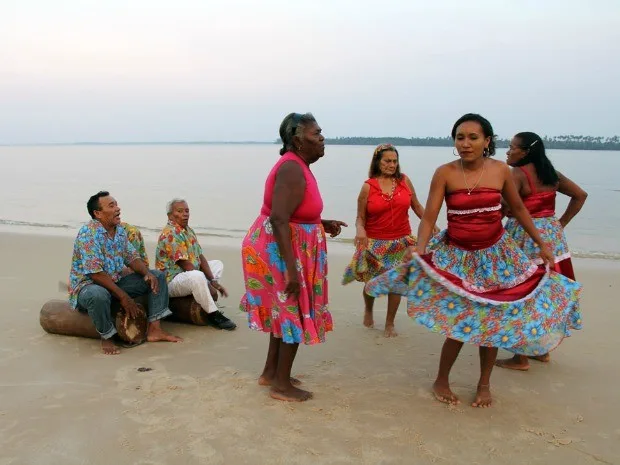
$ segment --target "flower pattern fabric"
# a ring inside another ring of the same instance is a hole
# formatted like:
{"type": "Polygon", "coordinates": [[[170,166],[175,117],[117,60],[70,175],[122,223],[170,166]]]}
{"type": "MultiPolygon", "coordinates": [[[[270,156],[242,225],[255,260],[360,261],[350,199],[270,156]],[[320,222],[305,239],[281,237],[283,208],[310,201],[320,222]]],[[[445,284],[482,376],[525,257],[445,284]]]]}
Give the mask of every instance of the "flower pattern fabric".
{"type": "MultiPolygon", "coordinates": [[[[533,218],[534,224],[542,238],[543,242],[549,245],[557,263],[571,257],[563,227],[555,216],[548,217],[533,218]]],[[[540,256],[540,249],[515,218],[509,218],[506,222],[505,227],[507,231],[527,256],[536,263],[542,263],[540,256]]]]}
{"type": "Polygon", "coordinates": [[[537,267],[516,244],[509,234],[504,233],[498,242],[488,248],[477,250],[466,250],[450,244],[445,230],[429,241],[428,249],[433,252],[433,261],[436,266],[462,279],[465,288],[471,291],[482,292],[510,288],[525,281],[536,272],[537,267]]]}
{"type": "Polygon", "coordinates": [[[345,270],[344,275],[342,280],[342,284],[347,284],[354,281],[366,282],[375,277],[401,263],[406,251],[408,247],[417,245],[415,237],[409,235],[398,239],[391,240],[373,239],[369,238],[367,248],[357,248],[350,263],[345,270]]]}
{"type": "Polygon", "coordinates": [[[124,267],[140,257],[129,240],[126,231],[122,225],[117,226],[114,238],[110,237],[100,222],[96,220],[91,220],[80,228],[74,243],[74,247],[69,282],[69,301],[73,308],[77,308],[77,297],[83,287],[94,282],[88,275],[103,272],[107,273],[114,282],[120,281],[124,267]]]}
{"type": "Polygon", "coordinates": [[[167,282],[172,281],[176,276],[184,271],[176,262],[180,260],[186,260],[192,263],[195,269],[200,269],[200,257],[203,252],[196,235],[192,228],[188,226],[185,228],[169,220],[167,224],[163,229],[158,239],[156,250],[156,268],[166,273],[167,282]]]}
{"type": "Polygon", "coordinates": [[[536,266],[503,228],[497,210],[484,210],[497,204],[499,191],[482,188],[473,192],[456,191],[445,195],[449,209],[465,211],[465,215],[448,213],[448,231],[458,234],[458,241],[452,240],[446,230],[429,241],[430,253],[423,256],[414,253],[413,259],[369,281],[364,288],[367,293],[375,297],[391,293],[407,296],[408,314],[418,323],[433,331],[453,339],[481,346],[498,347],[523,355],[542,355],[553,349],[574,329],[580,329],[582,325],[579,307],[580,284],[560,274],[536,266]]]}
{"type": "Polygon", "coordinates": [[[304,224],[290,223],[291,236],[301,288],[299,298],[290,297],[284,292],[286,285],[286,265],[277,245],[269,218],[265,215],[260,215],[249,230],[242,244],[242,261],[246,287],[246,292],[241,300],[240,309],[247,313],[249,327],[255,330],[272,333],[274,337],[280,338],[286,343],[298,343],[313,344],[324,342],[326,333],[333,329],[332,317],[328,310],[327,254],[325,233],[322,224],[304,224]]]}
{"type": "Polygon", "coordinates": [[[129,241],[133,246],[138,253],[140,257],[145,263],[146,267],[149,268],[149,261],[145,246],[144,240],[141,232],[138,227],[127,223],[122,222],[121,225],[125,230],[129,241]]]}
{"type": "Polygon", "coordinates": [[[558,345],[564,337],[569,336],[571,329],[581,329],[581,316],[578,309],[578,300],[581,288],[579,284],[557,273],[551,272],[545,276],[531,294],[515,301],[495,301],[475,295],[452,283],[438,273],[420,255],[414,254],[413,260],[397,267],[370,281],[366,286],[366,292],[375,297],[390,293],[398,293],[407,297],[408,314],[418,323],[435,332],[440,333],[450,338],[480,346],[503,348],[522,355],[539,355],[547,353],[558,345]]]}

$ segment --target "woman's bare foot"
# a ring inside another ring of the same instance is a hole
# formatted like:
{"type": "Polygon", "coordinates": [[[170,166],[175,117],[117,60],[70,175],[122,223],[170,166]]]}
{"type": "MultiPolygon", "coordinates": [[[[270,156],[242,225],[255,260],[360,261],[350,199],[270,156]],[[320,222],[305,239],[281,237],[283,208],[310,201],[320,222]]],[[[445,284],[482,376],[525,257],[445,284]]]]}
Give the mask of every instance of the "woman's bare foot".
{"type": "Polygon", "coordinates": [[[311,399],[313,396],[312,392],[306,391],[293,386],[283,389],[279,389],[272,385],[270,391],[270,396],[275,399],[278,400],[290,402],[302,402],[311,399]]]}
{"type": "Polygon", "coordinates": [[[389,325],[386,324],[384,332],[384,335],[386,338],[397,337],[398,335],[393,324],[389,325]]]}
{"type": "Polygon", "coordinates": [[[116,355],[120,354],[120,350],[119,349],[114,343],[111,339],[101,339],[101,345],[103,354],[108,355],[116,355]]]}
{"type": "Polygon", "coordinates": [[[460,401],[456,395],[450,390],[449,384],[436,381],[433,385],[433,392],[436,399],[441,402],[451,405],[456,405],[460,403],[460,401]]]}
{"type": "Polygon", "coordinates": [[[539,361],[540,362],[546,363],[550,362],[550,355],[548,352],[547,354],[536,356],[529,356],[528,358],[539,361]]]}
{"type": "MultiPolygon", "coordinates": [[[[271,386],[272,384],[273,378],[270,378],[264,375],[261,375],[258,380],[258,384],[262,386],[271,386]]],[[[290,377],[290,382],[293,386],[297,386],[303,383],[299,379],[292,377],[290,377]]]]}
{"type": "Polygon", "coordinates": [[[473,403],[472,402],[472,407],[484,408],[491,407],[492,403],[492,398],[490,390],[490,385],[478,385],[476,397],[473,403]]]}
{"type": "Polygon", "coordinates": [[[505,359],[497,360],[495,363],[496,366],[503,368],[521,371],[526,371],[529,369],[529,365],[528,358],[524,356],[519,355],[515,355],[509,359],[505,359]]]}
{"type": "Polygon", "coordinates": [[[370,329],[374,328],[374,324],[373,313],[372,311],[365,311],[364,314],[364,318],[363,323],[365,327],[370,329]]]}
{"type": "Polygon", "coordinates": [[[166,332],[162,329],[160,325],[155,325],[154,322],[149,324],[149,327],[147,333],[147,342],[157,342],[161,341],[170,342],[182,342],[182,338],[172,335],[166,332]]]}

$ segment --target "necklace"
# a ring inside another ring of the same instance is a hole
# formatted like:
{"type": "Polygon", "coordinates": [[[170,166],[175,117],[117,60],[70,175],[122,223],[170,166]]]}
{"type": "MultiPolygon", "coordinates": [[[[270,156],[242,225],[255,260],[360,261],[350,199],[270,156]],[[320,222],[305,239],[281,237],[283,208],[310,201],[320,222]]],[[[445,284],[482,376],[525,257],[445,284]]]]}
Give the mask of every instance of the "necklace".
{"type": "Polygon", "coordinates": [[[387,202],[391,201],[393,198],[396,185],[394,178],[391,179],[392,185],[389,194],[385,194],[381,189],[381,197],[387,202]]]}
{"type": "Polygon", "coordinates": [[[471,193],[478,185],[479,184],[484,173],[485,168],[486,158],[483,162],[481,173],[477,181],[470,190],[469,186],[468,186],[463,166],[463,161],[461,158],[461,170],[462,172],[465,185],[468,195],[471,195],[471,193]]]}

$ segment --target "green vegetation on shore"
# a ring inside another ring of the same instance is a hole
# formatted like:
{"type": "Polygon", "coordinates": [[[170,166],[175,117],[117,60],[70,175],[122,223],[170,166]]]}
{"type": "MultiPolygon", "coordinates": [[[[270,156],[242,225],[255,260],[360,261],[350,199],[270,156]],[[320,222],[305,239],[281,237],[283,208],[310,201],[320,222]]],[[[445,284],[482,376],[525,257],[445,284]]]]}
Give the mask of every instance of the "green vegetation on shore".
{"type": "MultiPolygon", "coordinates": [[[[384,143],[390,143],[396,146],[417,146],[440,147],[449,147],[453,146],[453,140],[449,137],[426,137],[422,138],[418,137],[407,138],[401,137],[341,137],[337,138],[326,138],[326,144],[331,145],[366,145],[375,146],[384,143]]],[[[546,148],[551,149],[582,150],[605,150],[620,151],[620,136],[607,137],[581,136],[569,135],[565,136],[543,137],[546,148]]],[[[510,140],[506,139],[497,138],[496,143],[498,148],[508,148],[510,140]]]]}

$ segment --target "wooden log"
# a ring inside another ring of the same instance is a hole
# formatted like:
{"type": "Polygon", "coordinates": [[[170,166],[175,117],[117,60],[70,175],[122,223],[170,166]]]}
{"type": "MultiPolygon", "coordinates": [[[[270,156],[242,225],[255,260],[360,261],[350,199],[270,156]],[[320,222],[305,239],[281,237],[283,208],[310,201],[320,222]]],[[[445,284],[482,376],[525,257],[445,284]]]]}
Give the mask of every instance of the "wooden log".
{"type": "Polygon", "coordinates": [[[169,307],[173,314],[170,318],[177,321],[202,326],[208,325],[207,312],[196,302],[192,295],[184,297],[169,298],[169,307]]]}
{"type": "MultiPolygon", "coordinates": [[[[67,300],[50,300],[44,304],[40,312],[40,324],[47,333],[98,339],[101,337],[87,313],[74,310],[67,300]]],[[[133,344],[141,343],[146,339],[147,319],[144,304],[147,300],[145,295],[135,299],[140,311],[136,319],[128,318],[117,302],[112,304],[112,315],[114,316],[118,335],[123,341],[133,344]]]]}

